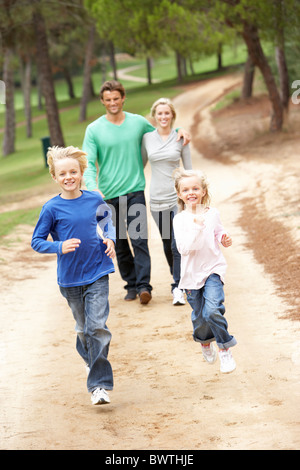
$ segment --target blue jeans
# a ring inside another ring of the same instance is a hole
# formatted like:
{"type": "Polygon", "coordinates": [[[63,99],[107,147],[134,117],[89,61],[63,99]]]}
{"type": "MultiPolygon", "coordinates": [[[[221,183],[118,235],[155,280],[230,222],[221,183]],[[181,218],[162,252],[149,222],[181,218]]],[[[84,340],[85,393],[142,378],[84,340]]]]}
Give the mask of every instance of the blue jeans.
{"type": "Polygon", "coordinates": [[[224,293],[223,284],[218,274],[211,274],[207,279],[204,286],[200,289],[192,290],[186,290],[187,299],[193,310],[191,316],[193,327],[193,336],[194,340],[206,344],[214,340],[215,340],[219,348],[226,349],[233,346],[237,343],[235,338],[228,333],[228,325],[224,315],[225,311],[224,300],[224,293]]]}
{"type": "Polygon", "coordinates": [[[173,226],[173,219],[177,212],[177,206],[170,209],[162,211],[150,211],[156,224],[157,225],[162,239],[165,256],[169,265],[170,271],[173,277],[173,282],[171,286],[171,291],[178,286],[180,279],[180,275],[181,257],[177,249],[176,242],[174,237],[173,226]]]}
{"type": "Polygon", "coordinates": [[[78,352],[90,369],[87,380],[87,388],[90,393],[98,387],[108,390],[113,390],[113,375],[112,368],[107,358],[108,356],[111,334],[106,325],[109,312],[108,293],[109,289],[108,280],[108,274],[89,285],[70,287],[60,287],[61,293],[67,300],[76,322],[76,328],[77,335],[76,348],[78,352]]]}
{"type": "Polygon", "coordinates": [[[143,290],[147,290],[151,292],[150,278],[151,264],[148,246],[148,239],[147,218],[145,198],[143,191],[137,191],[115,198],[110,199],[105,202],[112,207],[113,221],[116,231],[116,251],[118,267],[122,278],[126,283],[125,289],[130,290],[135,290],[139,293],[143,290]],[[129,236],[134,255],[132,253],[128,240],[127,235],[129,236]]]}

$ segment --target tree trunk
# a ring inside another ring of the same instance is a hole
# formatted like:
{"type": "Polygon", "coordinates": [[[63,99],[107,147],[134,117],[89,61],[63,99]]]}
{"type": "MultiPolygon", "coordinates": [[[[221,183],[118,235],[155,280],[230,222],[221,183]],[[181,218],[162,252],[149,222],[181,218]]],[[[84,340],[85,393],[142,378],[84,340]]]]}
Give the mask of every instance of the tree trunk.
{"type": "Polygon", "coordinates": [[[42,89],[41,82],[41,78],[37,70],[37,78],[36,83],[37,81],[37,86],[38,104],[38,109],[41,110],[43,109],[42,89]]]}
{"type": "Polygon", "coordinates": [[[109,42],[109,47],[110,61],[113,72],[113,74],[114,80],[118,80],[117,75],[117,67],[115,58],[115,54],[114,45],[112,41],[109,42]]]}
{"type": "Polygon", "coordinates": [[[37,9],[33,14],[33,19],[36,38],[36,48],[37,46],[36,56],[38,68],[38,72],[40,76],[42,91],[44,97],[51,143],[52,147],[53,145],[64,147],[64,142],[63,135],[60,123],[59,113],[55,93],[54,82],[52,74],[51,65],[49,54],[46,30],[45,22],[41,13],[37,9]]]}
{"type": "Polygon", "coordinates": [[[69,98],[72,99],[76,97],[75,95],[72,78],[69,70],[67,67],[63,67],[63,73],[67,86],[68,90],[69,98]]]}
{"type": "Polygon", "coordinates": [[[94,24],[90,29],[85,53],[84,72],[83,89],[80,107],[79,121],[82,122],[86,120],[87,105],[89,100],[91,96],[91,63],[93,54],[95,35],[96,30],[94,24]]]}
{"type": "Polygon", "coordinates": [[[14,98],[14,82],[12,60],[13,62],[13,51],[11,47],[6,47],[4,51],[3,78],[5,84],[6,92],[6,97],[5,104],[6,108],[5,117],[5,124],[3,144],[3,156],[6,156],[14,152],[15,152],[15,121],[14,98]]]}
{"type": "Polygon", "coordinates": [[[287,66],[285,56],[284,49],[280,47],[276,47],[275,50],[276,60],[278,69],[280,85],[280,93],[281,101],[283,106],[286,111],[288,110],[290,94],[289,91],[289,79],[287,66]]]}
{"type": "Polygon", "coordinates": [[[106,81],[107,73],[107,59],[106,61],[107,55],[107,44],[104,42],[102,46],[101,61],[101,83],[103,83],[106,81]]]}
{"type": "Polygon", "coordinates": [[[282,104],[273,74],[262,49],[257,29],[254,25],[244,22],[242,34],[248,49],[248,53],[254,63],[260,70],[263,76],[272,106],[272,114],[270,127],[271,131],[279,131],[282,129],[283,121],[283,108],[282,104]]]}
{"type": "Polygon", "coordinates": [[[223,66],[222,65],[222,43],[218,43],[217,58],[217,69],[218,71],[222,70],[223,66]]]}
{"type": "Polygon", "coordinates": [[[196,74],[195,73],[193,65],[193,62],[191,58],[188,59],[190,70],[192,75],[196,74]]]}
{"type": "Polygon", "coordinates": [[[284,5],[284,0],[276,0],[276,12],[275,16],[276,28],[276,40],[275,55],[279,76],[280,89],[280,93],[281,101],[285,111],[287,112],[288,110],[290,94],[289,85],[289,78],[287,65],[286,61],[284,48],[285,42],[284,35],[283,20],[285,16],[284,5]]]}
{"type": "Polygon", "coordinates": [[[183,73],[185,77],[188,75],[187,66],[187,61],[185,57],[181,56],[181,60],[183,73]]]}
{"type": "Polygon", "coordinates": [[[92,97],[96,97],[96,93],[95,93],[93,80],[92,78],[92,74],[90,74],[90,79],[89,83],[90,91],[90,96],[92,97]]]}
{"type": "Polygon", "coordinates": [[[25,59],[25,65],[22,69],[22,83],[24,102],[24,111],[26,123],[26,134],[28,138],[32,137],[32,124],[31,101],[31,74],[32,64],[31,57],[27,56],[25,59]]]}
{"type": "Polygon", "coordinates": [[[181,83],[183,79],[182,68],[181,61],[181,57],[180,53],[176,51],[176,57],[177,75],[177,80],[180,84],[181,83]]]}
{"type": "Polygon", "coordinates": [[[242,89],[242,99],[246,99],[251,97],[252,96],[253,84],[255,69],[255,67],[252,60],[250,56],[248,56],[248,58],[244,68],[243,86],[242,89]]]}
{"type": "Polygon", "coordinates": [[[152,63],[151,58],[147,57],[146,59],[147,75],[148,84],[150,85],[152,84],[152,80],[151,73],[152,63]]]}

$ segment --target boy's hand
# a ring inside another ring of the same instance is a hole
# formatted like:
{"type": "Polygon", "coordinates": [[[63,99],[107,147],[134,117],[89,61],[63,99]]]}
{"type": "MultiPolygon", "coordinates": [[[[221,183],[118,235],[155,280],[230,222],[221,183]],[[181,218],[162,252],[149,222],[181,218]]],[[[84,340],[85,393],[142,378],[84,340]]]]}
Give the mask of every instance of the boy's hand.
{"type": "Polygon", "coordinates": [[[68,240],[67,240],[62,243],[62,253],[65,254],[69,253],[70,252],[74,252],[79,246],[82,240],[73,238],[68,240]]]}
{"type": "Polygon", "coordinates": [[[226,234],[223,234],[221,241],[221,243],[224,247],[228,247],[232,245],[232,240],[230,236],[226,234]]]}
{"type": "Polygon", "coordinates": [[[105,252],[110,258],[114,258],[115,256],[115,248],[114,243],[111,239],[105,238],[104,240],[103,238],[103,243],[107,246],[107,250],[106,248],[105,252]]]}

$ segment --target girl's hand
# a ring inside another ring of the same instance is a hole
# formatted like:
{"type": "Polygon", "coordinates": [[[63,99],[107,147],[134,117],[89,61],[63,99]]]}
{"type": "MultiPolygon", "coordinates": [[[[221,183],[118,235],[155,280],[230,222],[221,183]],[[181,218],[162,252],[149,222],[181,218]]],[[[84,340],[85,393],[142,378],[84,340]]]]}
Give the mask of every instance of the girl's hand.
{"type": "Polygon", "coordinates": [[[204,227],[204,219],[203,215],[199,215],[193,218],[194,222],[195,223],[199,225],[199,226],[204,227]]]}
{"type": "Polygon", "coordinates": [[[74,252],[79,246],[82,240],[73,238],[68,240],[67,240],[62,243],[62,254],[66,254],[70,252],[74,252]]]}
{"type": "Polygon", "coordinates": [[[104,240],[103,238],[103,243],[107,246],[107,250],[106,248],[105,252],[110,258],[114,258],[115,256],[115,250],[114,243],[111,239],[105,238],[104,240]]]}
{"type": "Polygon", "coordinates": [[[224,247],[228,247],[232,245],[232,240],[230,236],[226,234],[223,234],[221,241],[221,243],[224,247]]]}

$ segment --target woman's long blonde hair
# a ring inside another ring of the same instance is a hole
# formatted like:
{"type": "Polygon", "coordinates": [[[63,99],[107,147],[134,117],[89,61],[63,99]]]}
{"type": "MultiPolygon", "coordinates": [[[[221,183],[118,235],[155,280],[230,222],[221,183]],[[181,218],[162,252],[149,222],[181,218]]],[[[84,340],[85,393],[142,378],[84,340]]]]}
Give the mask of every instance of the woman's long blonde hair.
{"type": "MultiPolygon", "coordinates": [[[[178,195],[180,191],[180,184],[182,179],[188,177],[197,177],[201,186],[206,193],[203,197],[201,203],[206,207],[210,205],[211,197],[209,191],[209,184],[206,176],[203,172],[196,170],[186,170],[180,167],[174,170],[173,175],[175,186],[176,191],[178,195]]],[[[179,212],[184,210],[185,206],[183,200],[178,196],[178,204],[179,212]]]]}

